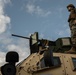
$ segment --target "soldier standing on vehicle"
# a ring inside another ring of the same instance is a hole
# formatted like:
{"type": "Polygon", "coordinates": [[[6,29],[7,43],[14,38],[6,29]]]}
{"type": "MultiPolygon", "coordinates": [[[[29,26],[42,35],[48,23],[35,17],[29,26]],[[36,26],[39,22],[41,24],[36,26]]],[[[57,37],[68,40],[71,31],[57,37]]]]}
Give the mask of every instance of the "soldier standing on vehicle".
{"type": "Polygon", "coordinates": [[[68,51],[65,52],[67,53],[76,53],[76,9],[74,5],[73,4],[69,4],[67,7],[67,8],[70,13],[68,20],[71,33],[72,48],[68,51]]]}

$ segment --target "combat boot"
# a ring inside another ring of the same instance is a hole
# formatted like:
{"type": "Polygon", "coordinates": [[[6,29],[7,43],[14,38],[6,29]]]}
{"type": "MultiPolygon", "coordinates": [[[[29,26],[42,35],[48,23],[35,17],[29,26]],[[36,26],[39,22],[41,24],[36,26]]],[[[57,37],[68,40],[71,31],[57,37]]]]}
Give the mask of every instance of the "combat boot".
{"type": "Polygon", "coordinates": [[[76,48],[74,47],[72,47],[69,51],[65,51],[65,53],[69,53],[74,54],[76,53],[76,48]]]}

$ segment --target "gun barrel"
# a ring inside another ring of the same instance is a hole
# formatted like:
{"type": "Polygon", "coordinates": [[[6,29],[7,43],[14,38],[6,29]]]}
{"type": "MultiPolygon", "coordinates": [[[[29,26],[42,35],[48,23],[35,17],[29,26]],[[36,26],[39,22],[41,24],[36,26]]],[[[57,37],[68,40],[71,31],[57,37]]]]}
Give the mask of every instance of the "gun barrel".
{"type": "Polygon", "coordinates": [[[12,36],[18,37],[26,39],[31,39],[28,37],[26,37],[18,35],[12,34],[12,36]]]}

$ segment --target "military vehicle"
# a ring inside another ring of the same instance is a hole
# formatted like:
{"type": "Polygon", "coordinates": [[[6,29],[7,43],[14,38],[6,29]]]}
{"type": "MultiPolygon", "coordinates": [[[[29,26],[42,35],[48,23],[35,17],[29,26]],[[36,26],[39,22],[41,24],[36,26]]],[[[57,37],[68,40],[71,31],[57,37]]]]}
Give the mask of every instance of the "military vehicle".
{"type": "Polygon", "coordinates": [[[30,55],[25,59],[19,63],[20,64],[15,65],[16,61],[17,63],[19,58],[17,53],[15,52],[8,52],[6,56],[6,60],[8,63],[2,66],[1,69],[1,73],[0,75],[76,75],[76,53],[70,54],[72,53],[68,54],[70,53],[66,53],[66,51],[70,50],[71,46],[71,39],[70,37],[66,37],[58,38],[57,40],[53,41],[45,39],[39,39],[39,37],[38,32],[36,32],[30,36],[30,38],[17,35],[12,34],[14,35],[13,36],[24,38],[29,39],[30,45],[30,55]]]}

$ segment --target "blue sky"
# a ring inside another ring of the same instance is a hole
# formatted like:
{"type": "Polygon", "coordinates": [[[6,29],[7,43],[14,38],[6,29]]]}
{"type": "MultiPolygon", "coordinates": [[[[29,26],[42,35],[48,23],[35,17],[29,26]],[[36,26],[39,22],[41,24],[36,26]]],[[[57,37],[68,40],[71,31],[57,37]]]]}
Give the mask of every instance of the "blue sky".
{"type": "Polygon", "coordinates": [[[20,61],[27,57],[28,56],[30,52],[29,48],[29,44],[28,40],[19,38],[12,37],[11,35],[12,33],[24,36],[28,36],[29,37],[31,33],[38,32],[39,34],[39,38],[45,38],[51,40],[56,40],[57,38],[64,37],[69,37],[70,35],[70,31],[69,26],[67,20],[68,20],[69,12],[67,10],[66,6],[71,3],[72,5],[73,3],[76,7],[76,0],[0,0],[0,65],[2,65],[5,61],[5,54],[9,51],[13,50],[18,52],[20,55],[20,61]]]}

